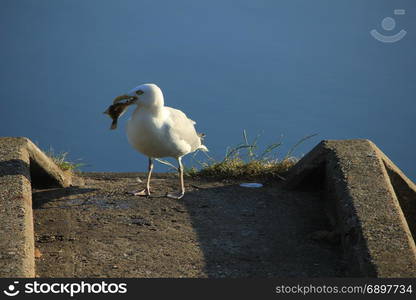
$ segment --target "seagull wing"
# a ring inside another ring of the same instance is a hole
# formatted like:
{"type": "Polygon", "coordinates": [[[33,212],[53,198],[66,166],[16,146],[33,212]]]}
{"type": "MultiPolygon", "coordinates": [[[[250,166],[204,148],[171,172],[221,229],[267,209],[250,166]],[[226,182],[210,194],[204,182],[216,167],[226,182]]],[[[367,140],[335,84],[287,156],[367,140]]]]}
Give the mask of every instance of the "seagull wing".
{"type": "Polygon", "coordinates": [[[182,111],[169,107],[164,107],[168,112],[167,124],[169,127],[169,134],[170,138],[174,140],[175,144],[176,144],[181,148],[183,152],[189,153],[194,151],[201,146],[201,138],[197,133],[194,126],[195,122],[187,117],[182,111]]]}

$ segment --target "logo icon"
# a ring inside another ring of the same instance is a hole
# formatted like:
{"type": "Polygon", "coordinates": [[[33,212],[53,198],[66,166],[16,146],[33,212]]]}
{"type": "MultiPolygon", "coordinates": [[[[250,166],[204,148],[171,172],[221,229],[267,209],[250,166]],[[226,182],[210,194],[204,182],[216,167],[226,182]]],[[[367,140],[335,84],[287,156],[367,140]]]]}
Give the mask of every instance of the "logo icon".
{"type": "Polygon", "coordinates": [[[18,295],[21,292],[18,290],[16,290],[16,286],[19,282],[17,281],[12,282],[15,284],[11,284],[8,286],[8,290],[4,290],[3,292],[5,295],[13,297],[14,296],[18,295]]]}
{"type": "MultiPolygon", "coordinates": [[[[407,33],[408,32],[402,29],[397,33],[393,35],[385,35],[381,33],[380,33],[375,29],[374,29],[370,31],[370,33],[374,38],[381,42],[388,43],[394,43],[399,41],[404,38],[404,37],[407,33]]],[[[382,20],[381,25],[382,27],[386,32],[394,30],[396,26],[396,20],[390,17],[386,17],[382,20]]],[[[403,9],[395,9],[394,12],[395,15],[405,15],[405,10],[403,9]]]]}

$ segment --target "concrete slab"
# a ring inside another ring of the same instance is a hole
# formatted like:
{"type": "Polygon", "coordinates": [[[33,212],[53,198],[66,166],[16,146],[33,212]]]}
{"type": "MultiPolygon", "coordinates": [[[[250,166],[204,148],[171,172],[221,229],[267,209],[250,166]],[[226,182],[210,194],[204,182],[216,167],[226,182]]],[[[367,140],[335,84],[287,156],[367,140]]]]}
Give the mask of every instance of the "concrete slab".
{"type": "Polygon", "coordinates": [[[157,173],[152,183],[152,198],[131,196],[125,192],[140,188],[144,183],[137,183],[137,178],[145,178],[147,174],[103,173],[84,173],[85,186],[78,187],[51,189],[33,189],[35,244],[42,256],[36,259],[36,275],[40,277],[97,277],[112,278],[117,277],[150,278],[168,277],[249,278],[305,277],[339,277],[343,275],[343,262],[339,246],[308,238],[312,232],[327,230],[328,225],[319,193],[283,190],[279,182],[268,184],[259,189],[240,188],[241,181],[221,181],[185,178],[187,194],[180,200],[165,198],[166,193],[177,189],[177,177],[175,173],[165,174],[157,173]]]}
{"type": "Polygon", "coordinates": [[[340,235],[346,260],[349,264],[347,275],[352,276],[379,277],[416,277],[416,249],[414,239],[415,234],[416,204],[416,185],[409,179],[369,140],[343,140],[341,141],[323,141],[297,163],[290,171],[287,177],[286,187],[292,189],[318,185],[324,188],[326,201],[326,211],[336,232],[340,235]]]}
{"type": "Polygon", "coordinates": [[[32,206],[32,196],[31,185],[42,186],[54,186],[65,187],[70,185],[71,179],[69,175],[63,173],[42,151],[27,138],[13,138],[5,137],[0,139],[0,231],[0,277],[33,277],[35,273],[34,254],[34,240],[32,206]]]}

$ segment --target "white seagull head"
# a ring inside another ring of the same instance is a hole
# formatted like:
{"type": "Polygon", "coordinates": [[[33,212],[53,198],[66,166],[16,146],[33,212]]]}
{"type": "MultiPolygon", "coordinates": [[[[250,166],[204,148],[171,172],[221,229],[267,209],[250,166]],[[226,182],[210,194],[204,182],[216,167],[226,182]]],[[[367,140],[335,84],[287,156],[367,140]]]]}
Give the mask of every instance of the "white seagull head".
{"type": "Polygon", "coordinates": [[[154,108],[159,108],[164,106],[164,99],[163,94],[160,88],[156,84],[150,83],[146,83],[148,84],[143,84],[136,87],[129,91],[127,95],[131,97],[137,97],[136,104],[141,107],[154,108]]]}
{"type": "Polygon", "coordinates": [[[131,104],[136,104],[140,107],[144,107],[153,109],[154,108],[160,108],[164,106],[164,99],[163,94],[160,88],[156,84],[150,83],[146,83],[148,84],[143,84],[136,87],[131,90],[126,94],[121,95],[117,97],[113,100],[113,104],[124,101],[125,100],[129,100],[131,104]]]}

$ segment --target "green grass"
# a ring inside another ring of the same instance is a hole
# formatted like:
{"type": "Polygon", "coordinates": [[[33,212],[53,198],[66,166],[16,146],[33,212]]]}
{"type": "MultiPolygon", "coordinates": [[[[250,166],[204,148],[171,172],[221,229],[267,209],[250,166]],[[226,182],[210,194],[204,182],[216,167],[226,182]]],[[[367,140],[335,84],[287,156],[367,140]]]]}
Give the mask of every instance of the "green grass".
{"type": "Polygon", "coordinates": [[[307,136],[299,140],[283,157],[279,159],[277,151],[283,142],[277,142],[267,146],[263,150],[259,149],[258,144],[259,134],[251,143],[249,140],[245,129],[243,132],[243,142],[236,146],[227,148],[224,159],[219,162],[204,152],[208,160],[203,162],[195,159],[195,154],[192,158],[199,164],[200,168],[193,167],[186,170],[187,176],[217,179],[285,179],[281,176],[292,167],[299,160],[292,155],[297,147],[306,140],[317,134],[307,136]]]}
{"type": "Polygon", "coordinates": [[[51,148],[47,151],[45,151],[46,155],[50,157],[60,169],[64,171],[68,171],[72,172],[79,171],[82,166],[84,166],[84,164],[82,163],[78,163],[72,162],[67,159],[68,153],[69,152],[61,152],[56,154],[52,148],[51,148]]]}

